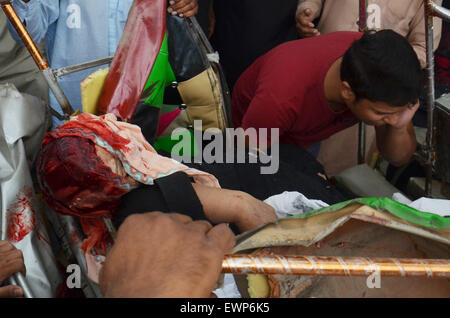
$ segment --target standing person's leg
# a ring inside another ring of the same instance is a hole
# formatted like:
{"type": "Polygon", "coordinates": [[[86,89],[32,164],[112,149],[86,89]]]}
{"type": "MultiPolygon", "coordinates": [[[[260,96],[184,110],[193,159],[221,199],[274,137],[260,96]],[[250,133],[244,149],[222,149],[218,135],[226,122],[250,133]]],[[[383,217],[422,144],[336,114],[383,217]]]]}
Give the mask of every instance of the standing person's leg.
{"type": "Polygon", "coordinates": [[[280,145],[279,160],[279,167],[277,172],[273,174],[261,174],[261,168],[268,165],[260,162],[254,163],[250,163],[250,157],[247,151],[245,158],[245,163],[239,163],[235,149],[229,150],[233,152],[234,163],[199,163],[186,164],[190,167],[204,171],[214,175],[219,181],[220,185],[224,188],[246,192],[251,195],[260,200],[264,200],[271,196],[287,191],[297,191],[312,199],[318,199],[330,204],[341,202],[350,199],[346,193],[342,193],[328,182],[318,175],[319,173],[323,174],[324,171],[322,167],[309,152],[294,145],[280,145]]]}

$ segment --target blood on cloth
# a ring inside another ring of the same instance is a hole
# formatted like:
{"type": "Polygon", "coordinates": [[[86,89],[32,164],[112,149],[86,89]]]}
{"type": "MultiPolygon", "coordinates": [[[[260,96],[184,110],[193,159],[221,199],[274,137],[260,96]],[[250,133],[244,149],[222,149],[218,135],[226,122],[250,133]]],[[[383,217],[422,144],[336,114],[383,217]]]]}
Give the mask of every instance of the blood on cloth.
{"type": "Polygon", "coordinates": [[[28,234],[34,230],[35,226],[35,211],[32,205],[32,200],[33,192],[32,188],[28,187],[23,187],[16,196],[16,200],[7,210],[7,236],[8,240],[12,242],[17,243],[23,240],[28,234]]]}

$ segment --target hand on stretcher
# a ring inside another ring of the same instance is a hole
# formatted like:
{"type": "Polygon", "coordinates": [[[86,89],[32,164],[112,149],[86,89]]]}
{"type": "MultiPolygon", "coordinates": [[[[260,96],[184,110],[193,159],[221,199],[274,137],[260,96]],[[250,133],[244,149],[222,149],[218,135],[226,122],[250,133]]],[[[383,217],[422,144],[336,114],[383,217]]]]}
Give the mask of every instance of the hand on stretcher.
{"type": "MultiPolygon", "coordinates": [[[[22,252],[14,247],[10,242],[6,241],[0,241],[0,285],[9,277],[14,274],[20,272],[24,275],[26,274],[26,270],[23,256],[22,252]]],[[[21,287],[13,285],[8,286],[0,287],[0,298],[19,297],[23,296],[23,291],[21,287]]]]}

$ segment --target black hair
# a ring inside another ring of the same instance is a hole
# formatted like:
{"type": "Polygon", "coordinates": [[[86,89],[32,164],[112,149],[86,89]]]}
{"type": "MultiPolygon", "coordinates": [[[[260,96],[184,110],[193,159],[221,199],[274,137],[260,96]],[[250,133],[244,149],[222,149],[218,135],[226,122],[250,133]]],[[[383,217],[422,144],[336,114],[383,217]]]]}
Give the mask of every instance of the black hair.
{"type": "Polygon", "coordinates": [[[384,30],[376,32],[367,32],[358,40],[354,42],[344,55],[341,67],[341,80],[348,82],[356,96],[356,102],[362,99],[367,99],[373,102],[384,102],[392,106],[404,106],[410,103],[414,104],[417,103],[420,93],[422,84],[422,73],[420,63],[414,50],[405,38],[391,30],[384,30]]]}

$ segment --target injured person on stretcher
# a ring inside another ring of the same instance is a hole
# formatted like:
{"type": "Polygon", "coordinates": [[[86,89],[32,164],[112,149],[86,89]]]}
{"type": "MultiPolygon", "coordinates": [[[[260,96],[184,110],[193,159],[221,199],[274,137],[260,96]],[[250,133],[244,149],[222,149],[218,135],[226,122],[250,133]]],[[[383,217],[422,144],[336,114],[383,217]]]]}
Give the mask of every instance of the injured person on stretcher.
{"type": "MultiPolygon", "coordinates": [[[[88,114],[82,114],[47,135],[43,143],[38,165],[40,185],[47,204],[56,212],[81,217],[81,223],[86,233],[96,232],[97,223],[92,221],[101,216],[113,216],[124,195],[135,192],[138,200],[131,200],[132,211],[142,212],[155,211],[180,212],[186,213],[195,219],[206,219],[213,223],[234,223],[243,232],[276,219],[273,208],[248,194],[240,191],[221,189],[218,181],[213,175],[186,166],[166,157],[159,155],[144,138],[137,126],[116,121],[115,115],[110,114],[100,117],[88,114]]],[[[120,215],[124,220],[130,213],[125,213],[120,215]]],[[[99,241],[91,242],[96,246],[99,241]]]]}
{"type": "Polygon", "coordinates": [[[189,167],[170,158],[159,155],[146,140],[138,126],[118,121],[114,115],[109,114],[98,117],[90,114],[80,114],[45,136],[37,163],[37,174],[43,197],[49,207],[57,213],[79,217],[86,238],[81,246],[86,256],[93,248],[104,255],[113,243],[102,217],[111,218],[117,229],[130,214],[156,211],[186,214],[194,220],[207,220],[213,224],[230,223],[234,232],[245,232],[277,219],[273,208],[260,200],[285,191],[300,191],[310,198],[319,199],[331,204],[349,199],[316,174],[322,172],[319,164],[305,151],[297,147],[286,146],[280,147],[280,169],[275,175],[260,175],[259,164],[193,164],[189,167]],[[221,185],[230,190],[220,188],[219,181],[221,185]],[[290,162],[282,160],[290,157],[290,162]]]}

